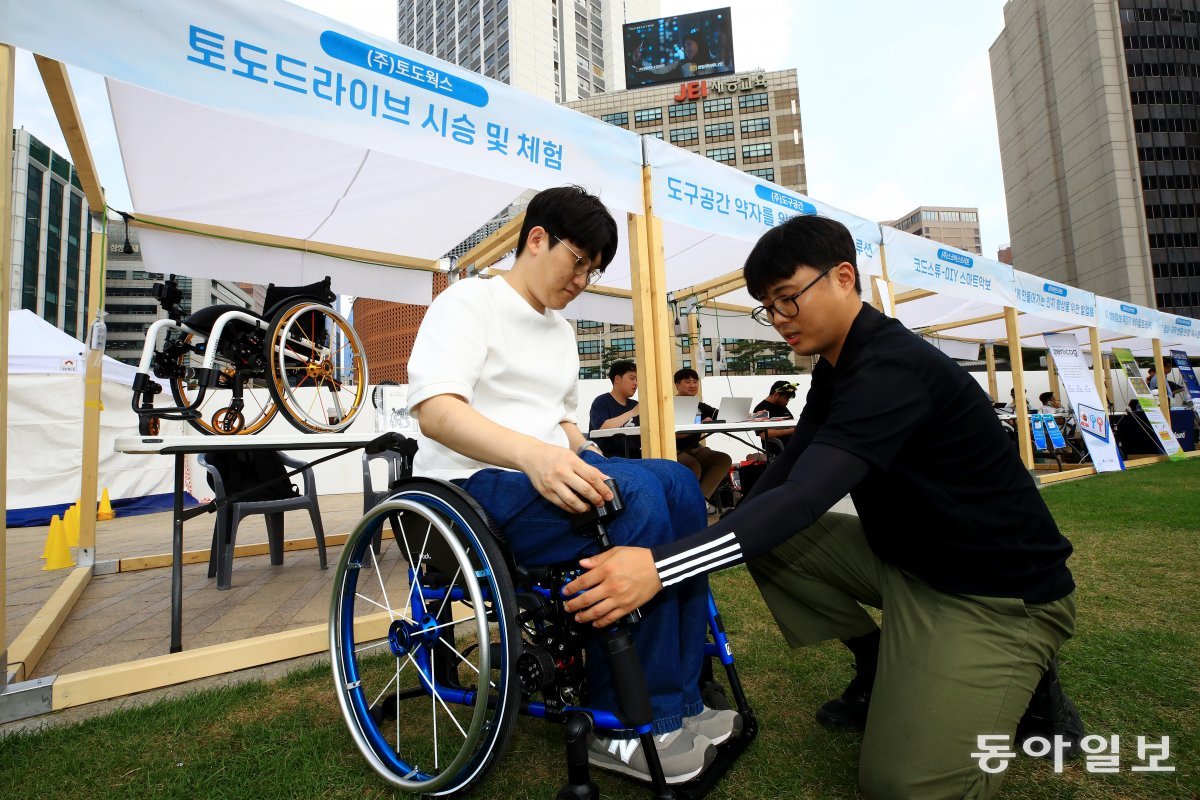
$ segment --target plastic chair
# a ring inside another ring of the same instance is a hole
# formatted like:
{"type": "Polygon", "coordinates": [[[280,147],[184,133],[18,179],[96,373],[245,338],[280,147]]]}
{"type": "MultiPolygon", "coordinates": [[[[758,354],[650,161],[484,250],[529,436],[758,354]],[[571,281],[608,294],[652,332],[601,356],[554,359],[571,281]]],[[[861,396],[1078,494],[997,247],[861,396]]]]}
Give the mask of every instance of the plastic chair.
{"type": "MultiPolygon", "coordinates": [[[[231,589],[232,566],[238,523],[247,516],[263,514],[266,520],[271,565],[283,564],[284,511],[308,509],[318,547],[320,568],[327,569],[326,549],[314,475],[310,467],[302,471],[303,490],[293,497],[265,500],[249,500],[230,503],[219,508],[214,526],[213,542],[210,556],[208,578],[217,577],[217,589],[231,589]]],[[[227,487],[217,467],[209,463],[205,454],[198,454],[198,462],[210,475],[217,500],[222,500],[244,487],[227,487]]],[[[306,467],[307,463],[280,453],[280,460],[289,471],[306,467]]]]}

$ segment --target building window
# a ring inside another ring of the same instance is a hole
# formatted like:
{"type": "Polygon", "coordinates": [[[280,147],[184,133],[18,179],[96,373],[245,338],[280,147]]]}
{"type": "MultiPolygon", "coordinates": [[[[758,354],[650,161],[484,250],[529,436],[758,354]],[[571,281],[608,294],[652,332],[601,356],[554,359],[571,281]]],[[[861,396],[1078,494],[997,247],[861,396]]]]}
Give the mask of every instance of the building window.
{"type": "Polygon", "coordinates": [[[939,211],[939,219],[944,222],[960,222],[960,213],[956,211],[939,211]]]}
{"type": "Polygon", "coordinates": [[[722,148],[711,148],[706,151],[706,156],[715,161],[728,164],[736,164],[736,147],[724,147],[722,148]]]}
{"type": "Polygon", "coordinates": [[[704,113],[706,117],[719,117],[732,115],[732,97],[705,100],[703,106],[704,113]]]}
{"type": "Polygon", "coordinates": [[[632,356],[635,349],[634,339],[632,337],[628,338],[615,338],[610,341],[610,346],[619,357],[632,356]]]}
{"type": "Polygon", "coordinates": [[[603,352],[603,341],[599,339],[594,340],[585,340],[577,342],[579,355],[598,355],[603,352]]]}
{"type": "Polygon", "coordinates": [[[929,210],[923,210],[921,214],[922,221],[929,222],[935,222],[938,220],[938,216],[937,211],[929,210]]]}
{"type": "Polygon", "coordinates": [[[758,168],[746,170],[747,173],[768,181],[774,182],[775,178],[775,172],[774,168],[758,168]]]}
{"type": "Polygon", "coordinates": [[[963,222],[978,222],[978,216],[976,212],[962,212],[961,216],[963,222]]]}
{"type": "Polygon", "coordinates": [[[723,122],[721,123],[710,124],[705,126],[705,135],[706,141],[711,143],[721,141],[726,141],[732,139],[734,134],[733,122],[723,122]]]}
{"type": "MultiPolygon", "coordinates": [[[[21,308],[37,312],[37,294],[40,259],[42,188],[44,172],[30,163],[28,169],[25,220],[25,238],[22,277],[21,298],[21,308]]],[[[30,150],[32,158],[34,143],[41,144],[31,137],[30,150]]],[[[49,159],[47,150],[46,161],[49,159]]]]}
{"type": "Polygon", "coordinates": [[[578,332],[586,332],[600,330],[603,328],[604,323],[599,321],[579,320],[576,325],[578,332]]]}
{"type": "Polygon", "coordinates": [[[672,120],[685,121],[695,118],[696,114],[696,102],[689,102],[687,103],[676,104],[669,107],[669,118],[672,120]]]}
{"type": "Polygon", "coordinates": [[[616,126],[627,127],[629,123],[629,117],[628,112],[619,112],[619,113],[602,114],[601,120],[605,122],[616,126]]]}
{"type": "Polygon", "coordinates": [[[773,146],[770,142],[742,145],[742,152],[743,162],[748,164],[771,160],[773,157],[773,146]]]}
{"type": "Polygon", "coordinates": [[[688,126],[690,127],[675,128],[670,131],[670,141],[675,144],[685,145],[690,144],[696,144],[698,141],[698,126],[688,126]]]}
{"type": "Polygon", "coordinates": [[[662,130],[657,130],[646,134],[661,140],[664,138],[662,130]]]}
{"type": "Polygon", "coordinates": [[[656,108],[637,109],[634,113],[635,127],[643,127],[662,123],[662,107],[654,107],[656,108]]]}
{"type": "Polygon", "coordinates": [[[766,109],[768,106],[768,97],[767,92],[758,92],[750,94],[744,94],[739,97],[739,108],[744,111],[749,110],[766,109]]]}
{"type": "Polygon", "coordinates": [[[740,121],[740,132],[744,138],[755,138],[769,135],[771,129],[769,116],[760,118],[744,119],[740,121]]]}
{"type": "Polygon", "coordinates": [[[605,377],[604,373],[601,367],[597,366],[590,366],[588,367],[581,367],[579,371],[579,377],[581,380],[586,379],[599,379],[605,377]]]}

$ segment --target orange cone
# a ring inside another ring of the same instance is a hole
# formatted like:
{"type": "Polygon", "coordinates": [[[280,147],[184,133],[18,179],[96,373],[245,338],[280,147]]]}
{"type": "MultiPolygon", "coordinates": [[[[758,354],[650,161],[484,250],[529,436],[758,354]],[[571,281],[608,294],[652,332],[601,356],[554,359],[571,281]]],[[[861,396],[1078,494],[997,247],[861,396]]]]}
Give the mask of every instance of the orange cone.
{"type": "Polygon", "coordinates": [[[111,506],[108,489],[104,487],[102,494],[97,517],[97,521],[105,521],[114,519],[116,515],[111,506]]]}
{"type": "Polygon", "coordinates": [[[66,511],[64,522],[66,544],[70,547],[76,547],[79,543],[79,509],[78,505],[73,505],[66,511]]]}
{"type": "Polygon", "coordinates": [[[46,561],[42,571],[51,571],[75,566],[67,542],[67,533],[56,515],[52,520],[45,550],[46,556],[46,561]]]}

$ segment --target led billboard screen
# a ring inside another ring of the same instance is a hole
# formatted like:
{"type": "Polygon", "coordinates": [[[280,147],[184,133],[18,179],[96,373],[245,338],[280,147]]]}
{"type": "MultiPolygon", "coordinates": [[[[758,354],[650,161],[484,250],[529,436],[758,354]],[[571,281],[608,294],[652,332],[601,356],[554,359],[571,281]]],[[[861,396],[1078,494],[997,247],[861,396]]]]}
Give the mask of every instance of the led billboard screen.
{"type": "Polygon", "coordinates": [[[627,89],[729,74],[735,72],[731,27],[730,8],[712,10],[624,24],[623,38],[627,89]]]}

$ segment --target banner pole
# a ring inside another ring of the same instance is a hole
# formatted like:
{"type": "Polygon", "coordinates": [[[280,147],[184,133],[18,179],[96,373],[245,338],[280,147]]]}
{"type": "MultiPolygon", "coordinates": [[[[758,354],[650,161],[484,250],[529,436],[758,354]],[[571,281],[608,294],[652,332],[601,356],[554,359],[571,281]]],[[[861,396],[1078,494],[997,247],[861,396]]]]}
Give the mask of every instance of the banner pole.
{"type": "Polygon", "coordinates": [[[1015,308],[1005,307],[1005,320],[1008,337],[1010,364],[1013,381],[1013,398],[1020,458],[1027,469],[1033,469],[1034,464],[1029,411],[1025,399],[1025,388],[1022,353],[1020,345],[1018,314],[1015,308]]]}
{"type": "Polygon", "coordinates": [[[1096,389],[1105,410],[1110,408],[1110,394],[1107,389],[1108,381],[1107,359],[1102,352],[1099,337],[1099,329],[1092,326],[1089,330],[1090,344],[1092,356],[1093,375],[1096,385],[1096,389]]]}
{"type": "MultiPolygon", "coordinates": [[[[13,153],[14,93],[15,49],[8,45],[0,45],[0,148],[0,274],[0,343],[5,343],[5,351],[9,342],[10,290],[12,277],[13,153]]],[[[0,509],[7,517],[7,444],[9,385],[8,357],[6,352],[0,359],[0,509]]],[[[6,561],[7,541],[6,526],[0,528],[0,693],[4,692],[8,682],[6,617],[7,613],[7,588],[6,561]]]]}
{"type": "Polygon", "coordinates": [[[993,402],[999,402],[995,359],[994,346],[994,342],[988,341],[985,345],[985,353],[988,381],[988,390],[993,402]]]}
{"type": "Polygon", "coordinates": [[[1163,356],[1161,340],[1157,338],[1153,340],[1153,354],[1156,371],[1156,378],[1158,389],[1158,402],[1164,418],[1169,426],[1171,425],[1169,384],[1163,356]]]}

